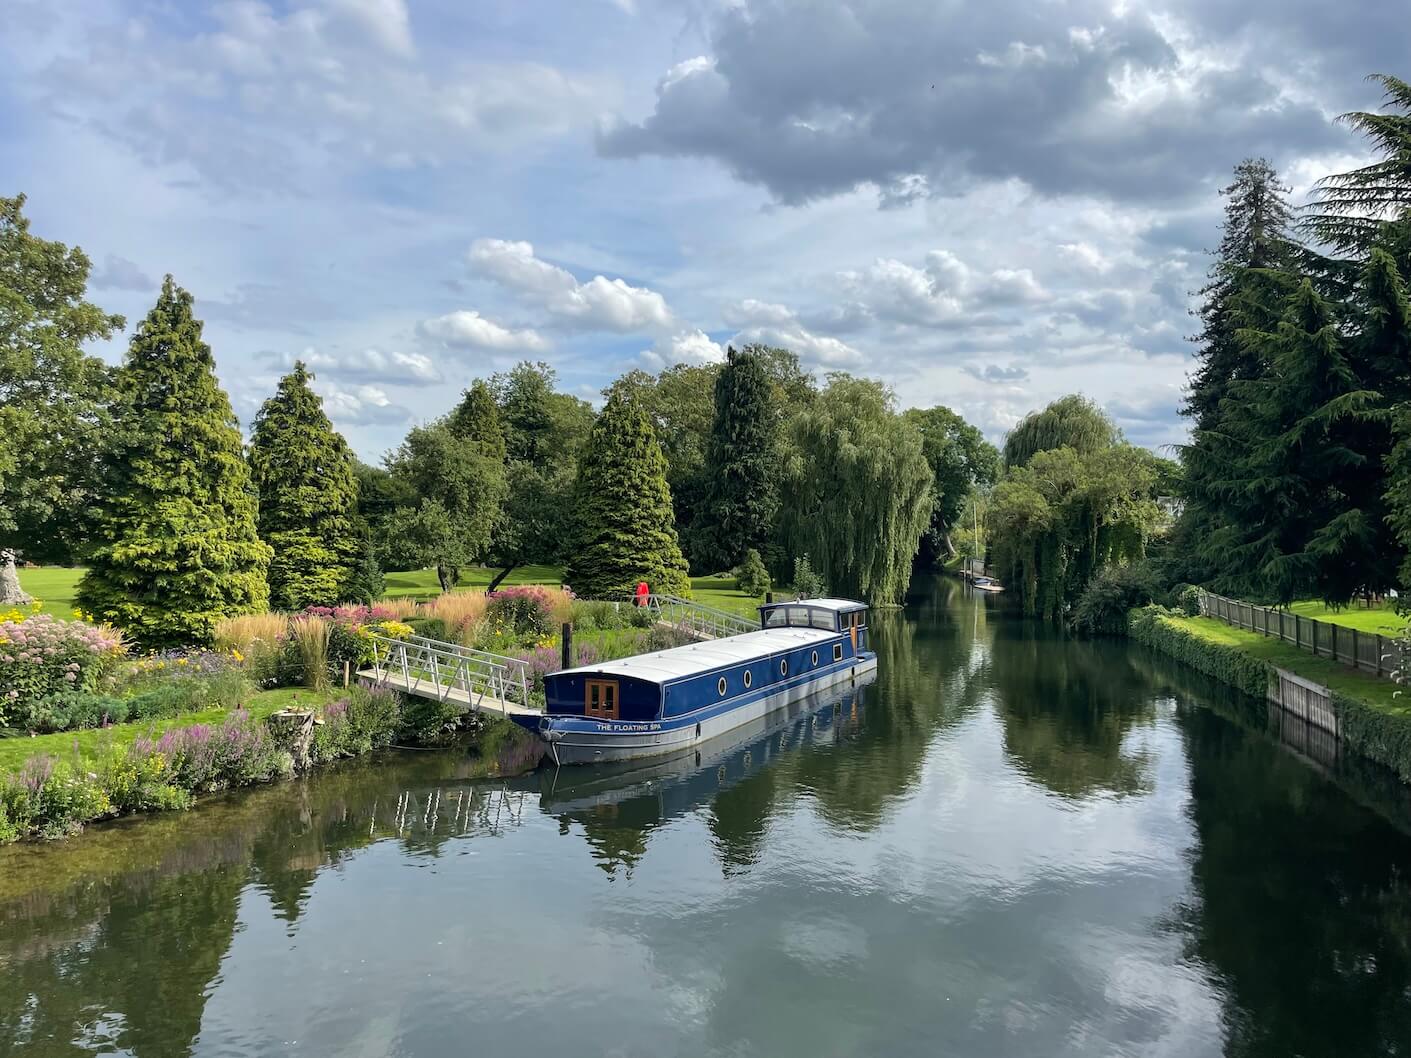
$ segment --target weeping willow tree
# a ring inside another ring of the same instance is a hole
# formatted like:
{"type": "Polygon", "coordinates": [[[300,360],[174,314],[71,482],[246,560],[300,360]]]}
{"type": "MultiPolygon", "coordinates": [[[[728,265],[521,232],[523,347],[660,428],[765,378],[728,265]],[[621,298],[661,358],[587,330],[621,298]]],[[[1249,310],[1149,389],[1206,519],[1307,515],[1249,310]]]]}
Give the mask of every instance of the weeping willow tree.
{"type": "Polygon", "coordinates": [[[1144,556],[1148,540],[1163,518],[1153,496],[1160,476],[1160,462],[1151,453],[1123,443],[1085,454],[1069,447],[1036,452],[1025,466],[1012,468],[995,489],[990,516],[991,560],[1010,589],[1019,593],[1026,614],[1057,620],[1073,606],[1096,571],[1106,564],[1133,561],[1144,556]]]}
{"type": "Polygon", "coordinates": [[[1055,401],[1042,410],[1031,413],[1018,423],[1006,438],[1003,453],[1004,466],[1012,468],[1024,466],[1039,452],[1067,447],[1082,455],[1110,447],[1120,439],[1120,433],[1110,418],[1089,399],[1077,394],[1072,394],[1055,401]]]}
{"type": "Polygon", "coordinates": [[[930,520],[934,503],[932,471],[925,457],[919,430],[895,412],[893,395],[879,383],[834,373],[816,401],[793,420],[781,473],[780,534],[789,553],[806,556],[836,593],[882,604],[899,602],[909,582],[912,564],[930,520]]]}

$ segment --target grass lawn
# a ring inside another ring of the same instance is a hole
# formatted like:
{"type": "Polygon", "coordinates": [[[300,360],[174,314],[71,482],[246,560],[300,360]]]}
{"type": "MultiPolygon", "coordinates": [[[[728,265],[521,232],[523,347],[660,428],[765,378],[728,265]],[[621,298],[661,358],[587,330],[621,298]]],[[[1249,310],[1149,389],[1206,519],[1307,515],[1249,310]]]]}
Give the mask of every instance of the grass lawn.
{"type": "Polygon", "coordinates": [[[1290,611],[1300,616],[1355,629],[1363,632],[1378,633],[1388,636],[1395,636],[1405,627],[1406,621],[1396,612],[1394,603],[1389,602],[1370,608],[1354,603],[1337,611],[1320,602],[1298,602],[1290,605],[1290,611]]]}
{"type": "Polygon", "coordinates": [[[49,567],[19,568],[18,573],[21,589],[42,602],[44,612],[65,619],[71,619],[78,582],[84,573],[84,568],[49,567]]]}
{"type": "MultiPolygon", "coordinates": [[[[29,737],[0,738],[0,774],[15,772],[31,756],[42,753],[68,758],[76,746],[82,756],[89,757],[108,744],[125,746],[144,734],[158,735],[170,728],[202,723],[219,725],[227,714],[223,709],[215,708],[171,717],[117,725],[104,729],[90,729],[29,737]]],[[[313,692],[303,688],[282,688],[257,693],[245,704],[253,717],[262,718],[296,701],[302,705],[315,705],[334,700],[337,691],[313,692]]]]}
{"type": "Polygon", "coordinates": [[[1348,696],[1358,698],[1384,711],[1411,715],[1411,690],[1404,690],[1391,680],[1363,673],[1326,658],[1316,657],[1281,640],[1230,626],[1215,618],[1170,618],[1206,640],[1236,647],[1249,654],[1348,696]]]}
{"type": "MultiPolygon", "coordinates": [[[[429,599],[441,594],[435,568],[385,573],[385,598],[408,597],[420,600],[429,599]]],[[[527,565],[513,570],[501,585],[543,584],[557,587],[561,582],[563,571],[559,566],[527,565]]],[[[499,567],[463,567],[457,591],[483,591],[499,572],[499,567]]]]}

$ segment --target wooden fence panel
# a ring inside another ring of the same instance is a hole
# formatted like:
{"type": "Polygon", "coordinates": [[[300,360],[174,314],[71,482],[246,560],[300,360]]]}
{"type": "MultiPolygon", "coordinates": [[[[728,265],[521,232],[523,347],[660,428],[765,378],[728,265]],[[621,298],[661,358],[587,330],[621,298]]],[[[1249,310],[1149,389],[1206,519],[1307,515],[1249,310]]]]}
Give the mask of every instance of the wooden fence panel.
{"type": "Polygon", "coordinates": [[[1396,665],[1394,658],[1395,641],[1380,635],[1291,613],[1208,593],[1201,593],[1200,610],[1204,615],[1220,619],[1231,625],[1269,636],[1275,636],[1316,656],[1330,657],[1344,665],[1380,676],[1389,676],[1396,665]]]}

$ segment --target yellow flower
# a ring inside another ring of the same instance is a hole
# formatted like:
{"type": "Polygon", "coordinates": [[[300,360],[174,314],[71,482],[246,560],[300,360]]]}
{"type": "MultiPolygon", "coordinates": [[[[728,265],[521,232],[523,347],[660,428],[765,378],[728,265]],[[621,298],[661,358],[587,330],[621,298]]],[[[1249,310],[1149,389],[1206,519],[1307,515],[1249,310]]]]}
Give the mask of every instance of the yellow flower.
{"type": "Polygon", "coordinates": [[[185,658],[179,658],[176,663],[181,666],[185,666],[189,663],[189,659],[185,658]]]}
{"type": "Polygon", "coordinates": [[[231,653],[233,659],[238,663],[242,663],[245,659],[242,653],[238,649],[232,648],[231,653]]]}

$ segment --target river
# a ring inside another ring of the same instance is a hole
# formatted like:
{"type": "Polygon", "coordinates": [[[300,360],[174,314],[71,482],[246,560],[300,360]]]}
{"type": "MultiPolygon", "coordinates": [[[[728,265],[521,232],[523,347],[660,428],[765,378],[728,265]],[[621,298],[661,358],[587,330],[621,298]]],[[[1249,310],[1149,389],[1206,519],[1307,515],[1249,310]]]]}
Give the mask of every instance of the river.
{"type": "Polygon", "coordinates": [[[145,1056],[567,1054],[578,1056],[1031,1056],[1386,1055],[1411,1053],[1411,799],[1406,789],[1170,662],[1124,642],[1073,641],[1011,615],[1002,598],[971,598],[951,580],[925,584],[904,612],[874,616],[877,681],[689,761],[643,768],[549,770],[498,785],[469,781],[463,752],[395,753],[277,786],[210,799],[195,811],[99,826],[71,842],[0,849],[0,1054],[145,1056]]]}

